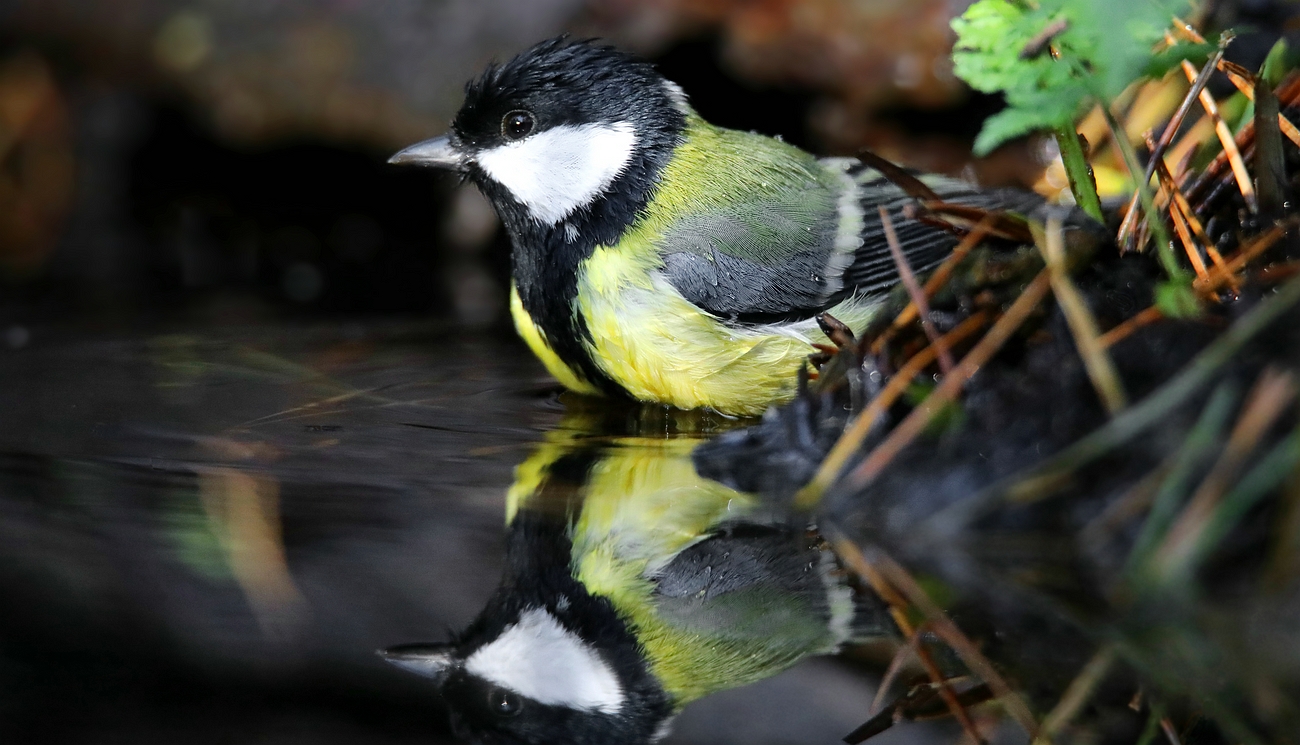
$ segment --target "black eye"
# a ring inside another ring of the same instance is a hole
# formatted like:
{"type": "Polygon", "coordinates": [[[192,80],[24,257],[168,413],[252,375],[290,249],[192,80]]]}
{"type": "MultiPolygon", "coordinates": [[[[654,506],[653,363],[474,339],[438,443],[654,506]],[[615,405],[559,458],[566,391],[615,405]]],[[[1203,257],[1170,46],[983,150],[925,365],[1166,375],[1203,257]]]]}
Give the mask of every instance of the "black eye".
{"type": "Polygon", "coordinates": [[[487,696],[488,707],[491,712],[499,716],[506,717],[517,715],[522,707],[522,702],[518,694],[501,688],[494,688],[489,689],[487,696]]]}
{"type": "Polygon", "coordinates": [[[535,123],[534,117],[529,111],[518,110],[507,113],[502,121],[502,134],[506,139],[517,140],[526,136],[533,130],[535,123]]]}

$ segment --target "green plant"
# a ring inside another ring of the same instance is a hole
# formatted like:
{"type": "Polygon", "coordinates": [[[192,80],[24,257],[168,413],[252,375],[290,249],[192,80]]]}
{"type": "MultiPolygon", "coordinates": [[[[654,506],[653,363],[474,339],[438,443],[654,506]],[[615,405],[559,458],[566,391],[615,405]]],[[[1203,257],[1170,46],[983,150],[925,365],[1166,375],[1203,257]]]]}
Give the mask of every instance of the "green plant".
{"type": "MultiPolygon", "coordinates": [[[[1139,77],[1162,74],[1178,61],[1202,51],[1189,44],[1181,45],[1157,55],[1152,52],[1174,15],[1187,9],[1187,0],[1045,0],[1035,3],[1006,0],[979,0],[951,24],[958,36],[953,55],[955,73],[978,91],[1005,94],[1008,108],[987,120],[975,144],[976,154],[985,154],[1010,139],[1037,130],[1057,132],[1063,154],[1080,149],[1066,133],[1073,133],[1073,122],[1085,104],[1111,101],[1139,77]]],[[[1086,210],[1089,200],[1076,189],[1076,197],[1086,210]]]]}
{"type": "MultiPolygon", "coordinates": [[[[1073,122],[1086,105],[1100,104],[1113,129],[1116,125],[1109,104],[1128,87],[1142,78],[1160,76],[1184,59],[1206,57],[1213,45],[1177,44],[1158,53],[1153,51],[1175,16],[1188,10],[1188,0],[979,0],[951,24],[958,36],[953,55],[955,73],[978,91],[1004,94],[1008,108],[987,120],[975,143],[975,153],[983,155],[1012,138],[1035,131],[1050,131],[1055,135],[1077,204],[1095,219],[1105,221],[1088,162],[1073,122]]],[[[1161,296],[1162,307],[1180,316],[1196,310],[1187,275],[1174,261],[1163,224],[1154,219],[1152,226],[1170,282],[1161,296]]],[[[1139,173],[1127,139],[1116,138],[1132,172],[1139,173]]],[[[1139,176],[1135,184],[1150,215],[1151,197],[1148,185],[1139,176]]]]}

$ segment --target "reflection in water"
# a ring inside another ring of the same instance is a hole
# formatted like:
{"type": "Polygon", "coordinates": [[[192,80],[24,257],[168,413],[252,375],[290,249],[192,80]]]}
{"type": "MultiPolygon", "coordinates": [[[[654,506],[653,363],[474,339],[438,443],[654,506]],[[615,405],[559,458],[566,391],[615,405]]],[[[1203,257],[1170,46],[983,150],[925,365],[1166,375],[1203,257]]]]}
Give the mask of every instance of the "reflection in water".
{"type": "Polygon", "coordinates": [[[831,653],[848,641],[892,635],[894,626],[872,593],[855,590],[818,534],[767,515],[753,498],[697,476],[689,456],[698,438],[584,438],[572,421],[552,434],[518,470],[507,503],[507,565],[501,584],[477,619],[451,642],[393,647],[382,654],[393,663],[437,680],[458,734],[490,742],[651,742],[663,737],[680,707],[708,694],[768,677],[809,655],[831,653]]]}
{"type": "MultiPolygon", "coordinates": [[[[618,506],[609,485],[621,478],[652,497],[625,502],[644,515],[655,504],[692,504],[702,512],[634,523],[633,538],[655,539],[668,554],[691,543],[697,526],[733,524],[732,546],[746,535],[735,523],[769,523],[746,497],[694,479],[685,453],[702,437],[742,423],[706,414],[611,406],[551,395],[526,348],[480,335],[469,338],[406,325],[369,329],[360,338],[347,327],[304,328],[269,324],[162,337],[45,337],[0,360],[0,683],[0,740],[9,743],[181,742],[202,745],[236,742],[397,745],[452,742],[441,707],[432,705],[428,681],[398,673],[373,655],[374,648],[466,624],[483,606],[501,576],[501,515],[514,468],[543,440],[542,448],[523,470],[512,503],[524,506],[509,576],[530,577],[527,524],[540,539],[569,540],[555,518],[533,508],[549,503],[562,521],[574,498],[618,506]],[[601,501],[585,479],[602,473],[601,501]],[[676,539],[660,523],[688,532],[676,539]],[[611,439],[611,433],[658,437],[611,439]]],[[[673,741],[681,743],[827,742],[858,725],[873,691],[861,677],[833,664],[815,663],[748,688],[711,696],[678,718],[673,741]]],[[[627,534],[604,542],[626,571],[642,575],[627,534]]],[[[680,595],[672,623],[705,619],[680,595]]],[[[716,587],[702,606],[722,600],[716,587]]]]}
{"type": "Polygon", "coordinates": [[[560,419],[561,407],[537,381],[528,350],[489,338],[444,334],[426,323],[367,327],[268,324],[195,330],[183,336],[117,336],[37,329],[34,340],[20,351],[0,350],[0,642],[0,743],[122,743],[312,742],[316,745],[452,742],[421,681],[398,675],[372,655],[376,646],[471,617],[498,578],[500,503],[520,455],[560,419]]]}

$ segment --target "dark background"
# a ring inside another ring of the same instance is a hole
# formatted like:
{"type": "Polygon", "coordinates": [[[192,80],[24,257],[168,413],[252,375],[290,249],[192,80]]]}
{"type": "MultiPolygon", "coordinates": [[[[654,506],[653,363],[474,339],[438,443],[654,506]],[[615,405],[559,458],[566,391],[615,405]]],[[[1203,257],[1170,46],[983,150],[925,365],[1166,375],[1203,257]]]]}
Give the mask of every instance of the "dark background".
{"type": "MultiPolygon", "coordinates": [[[[437,173],[386,166],[389,153],[444,130],[466,81],[486,64],[560,32],[605,36],[656,61],[711,122],[774,134],[820,153],[844,155],[865,146],[901,163],[994,184],[1037,183],[1049,153],[1034,139],[1012,144],[982,162],[969,159],[969,144],[999,101],[966,91],[950,74],[948,21],[966,5],[948,0],[709,0],[316,0],[0,0],[0,741],[26,743],[429,742],[448,738],[444,716],[423,684],[382,666],[370,649],[440,636],[470,620],[497,581],[503,492],[531,446],[560,424],[565,404],[511,331],[505,312],[509,246],[478,192],[437,173]]],[[[753,687],[713,697],[683,715],[674,742],[831,742],[863,720],[873,689],[855,668],[821,660],[753,687]]],[[[1268,38],[1288,29],[1286,3],[1224,3],[1224,14],[1258,24],[1268,38]]],[[[911,727],[881,742],[928,742],[953,730],[911,727]]]]}

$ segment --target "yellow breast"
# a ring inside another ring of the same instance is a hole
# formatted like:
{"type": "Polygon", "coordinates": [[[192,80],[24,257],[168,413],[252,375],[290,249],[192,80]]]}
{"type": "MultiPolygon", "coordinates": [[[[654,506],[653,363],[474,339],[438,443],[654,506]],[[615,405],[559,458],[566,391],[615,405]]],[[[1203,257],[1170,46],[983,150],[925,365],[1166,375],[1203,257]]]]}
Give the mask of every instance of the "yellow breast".
{"type": "MultiPolygon", "coordinates": [[[[710,408],[732,416],[757,416],[770,405],[790,399],[796,391],[797,371],[814,350],[812,344],[827,341],[814,322],[741,328],[730,327],[686,301],[655,269],[639,265],[632,252],[599,247],[587,261],[579,283],[578,306],[593,340],[584,343],[599,368],[636,399],[688,409],[710,408]]],[[[600,390],[557,356],[524,309],[516,291],[511,292],[511,309],[517,331],[553,376],[569,389],[589,395],[601,395],[600,390]]],[[[869,320],[872,306],[848,301],[828,311],[857,331],[869,320]]]]}
{"type": "MultiPolygon", "coordinates": [[[[708,407],[729,415],[760,415],[769,405],[789,399],[795,394],[798,369],[814,350],[811,343],[827,341],[814,322],[737,328],[724,323],[685,300],[657,270],[656,262],[646,260],[647,253],[634,250],[626,239],[616,248],[599,247],[585,263],[579,284],[578,304],[593,338],[590,347],[598,366],[636,398],[686,409],[708,407]]],[[[859,329],[870,316],[870,307],[855,303],[845,303],[831,310],[832,314],[859,329]]]]}
{"type": "Polygon", "coordinates": [[[650,274],[637,275],[631,268],[616,266],[628,262],[620,253],[601,248],[588,261],[586,281],[580,283],[579,303],[593,337],[594,354],[602,369],[638,399],[660,402],[687,409],[707,406],[732,415],[755,415],[771,403],[793,396],[798,366],[811,350],[806,341],[789,337],[736,333],[690,304],[660,277],[650,274]]]}

